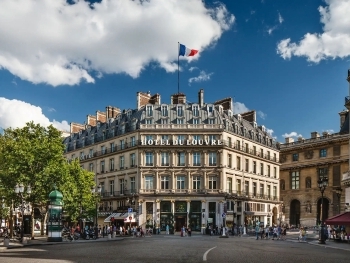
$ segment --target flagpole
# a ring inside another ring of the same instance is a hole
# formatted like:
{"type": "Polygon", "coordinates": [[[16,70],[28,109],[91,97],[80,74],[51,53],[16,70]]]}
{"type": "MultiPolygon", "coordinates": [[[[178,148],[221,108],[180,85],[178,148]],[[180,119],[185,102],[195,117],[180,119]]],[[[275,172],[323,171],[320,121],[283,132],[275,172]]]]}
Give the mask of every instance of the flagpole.
{"type": "Polygon", "coordinates": [[[180,45],[178,41],[178,93],[179,95],[179,50],[180,46],[179,45],[180,45]]]}

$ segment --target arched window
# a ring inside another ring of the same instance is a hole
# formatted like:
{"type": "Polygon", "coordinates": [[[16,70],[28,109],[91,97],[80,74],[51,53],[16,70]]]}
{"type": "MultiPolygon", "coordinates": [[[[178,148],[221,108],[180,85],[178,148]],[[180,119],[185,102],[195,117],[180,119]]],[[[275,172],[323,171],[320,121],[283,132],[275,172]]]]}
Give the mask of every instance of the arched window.
{"type": "Polygon", "coordinates": [[[282,179],[280,182],[280,190],[285,190],[285,180],[282,179]]]}
{"type": "Polygon", "coordinates": [[[309,177],[308,176],[305,180],[305,187],[308,188],[306,189],[311,188],[311,178],[309,177]]]}

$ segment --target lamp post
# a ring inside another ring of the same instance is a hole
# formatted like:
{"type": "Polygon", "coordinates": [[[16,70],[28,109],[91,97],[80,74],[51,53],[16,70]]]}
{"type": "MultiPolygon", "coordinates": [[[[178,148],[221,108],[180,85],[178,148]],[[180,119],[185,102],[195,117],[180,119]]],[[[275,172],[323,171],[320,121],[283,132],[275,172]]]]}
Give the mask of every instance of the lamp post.
{"type": "Polygon", "coordinates": [[[323,202],[323,195],[326,188],[328,184],[328,178],[326,177],[322,177],[317,181],[321,194],[321,203],[320,212],[321,228],[319,234],[319,244],[325,244],[326,237],[325,235],[325,231],[326,231],[324,223],[323,202]]]}
{"type": "Polygon", "coordinates": [[[91,189],[92,194],[95,195],[96,199],[96,210],[95,221],[95,225],[99,224],[98,223],[98,205],[99,199],[96,197],[99,197],[101,195],[102,187],[100,183],[97,188],[93,187],[91,189]]]}
{"type": "Polygon", "coordinates": [[[282,220],[283,212],[284,204],[282,204],[284,203],[280,204],[279,209],[279,223],[281,227],[282,225],[282,220]]]}
{"type": "MultiPolygon", "coordinates": [[[[25,210],[28,206],[25,201],[24,198],[25,188],[22,182],[19,186],[17,183],[14,189],[15,193],[19,196],[21,201],[20,202],[19,208],[21,212],[22,219],[21,226],[21,236],[20,240],[23,244],[24,226],[24,212],[25,210]]],[[[31,193],[31,188],[29,184],[27,187],[27,192],[26,190],[27,195],[30,195],[31,193]]]]}
{"type": "Polygon", "coordinates": [[[340,198],[342,193],[342,189],[341,187],[337,187],[335,190],[336,194],[338,198],[338,207],[339,205],[338,210],[338,214],[340,214],[341,210],[341,203],[340,198]]]}

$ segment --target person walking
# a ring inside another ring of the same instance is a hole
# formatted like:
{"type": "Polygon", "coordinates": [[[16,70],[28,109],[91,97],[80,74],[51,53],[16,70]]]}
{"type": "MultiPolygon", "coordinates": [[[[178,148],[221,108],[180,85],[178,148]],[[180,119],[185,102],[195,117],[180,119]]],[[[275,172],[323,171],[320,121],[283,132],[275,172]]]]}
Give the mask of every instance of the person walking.
{"type": "Polygon", "coordinates": [[[166,235],[169,235],[169,225],[167,223],[166,228],[166,235]]]}
{"type": "Polygon", "coordinates": [[[191,227],[189,226],[187,230],[189,238],[190,236],[191,238],[191,227]]]}
{"type": "Polygon", "coordinates": [[[260,229],[259,224],[257,223],[255,228],[256,240],[260,239],[259,238],[259,237],[260,231],[259,233],[260,229]]]}

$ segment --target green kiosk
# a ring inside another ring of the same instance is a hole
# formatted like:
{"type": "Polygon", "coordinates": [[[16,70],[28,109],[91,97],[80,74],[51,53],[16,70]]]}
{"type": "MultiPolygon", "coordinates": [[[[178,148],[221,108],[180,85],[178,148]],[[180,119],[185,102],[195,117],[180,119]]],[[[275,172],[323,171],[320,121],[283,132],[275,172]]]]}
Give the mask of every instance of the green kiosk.
{"type": "Polygon", "coordinates": [[[47,241],[50,242],[62,242],[62,237],[61,233],[63,225],[62,226],[63,197],[62,193],[57,190],[56,186],[55,185],[55,190],[50,193],[49,196],[50,201],[49,205],[48,224],[47,223],[48,229],[48,237],[47,241]]]}

